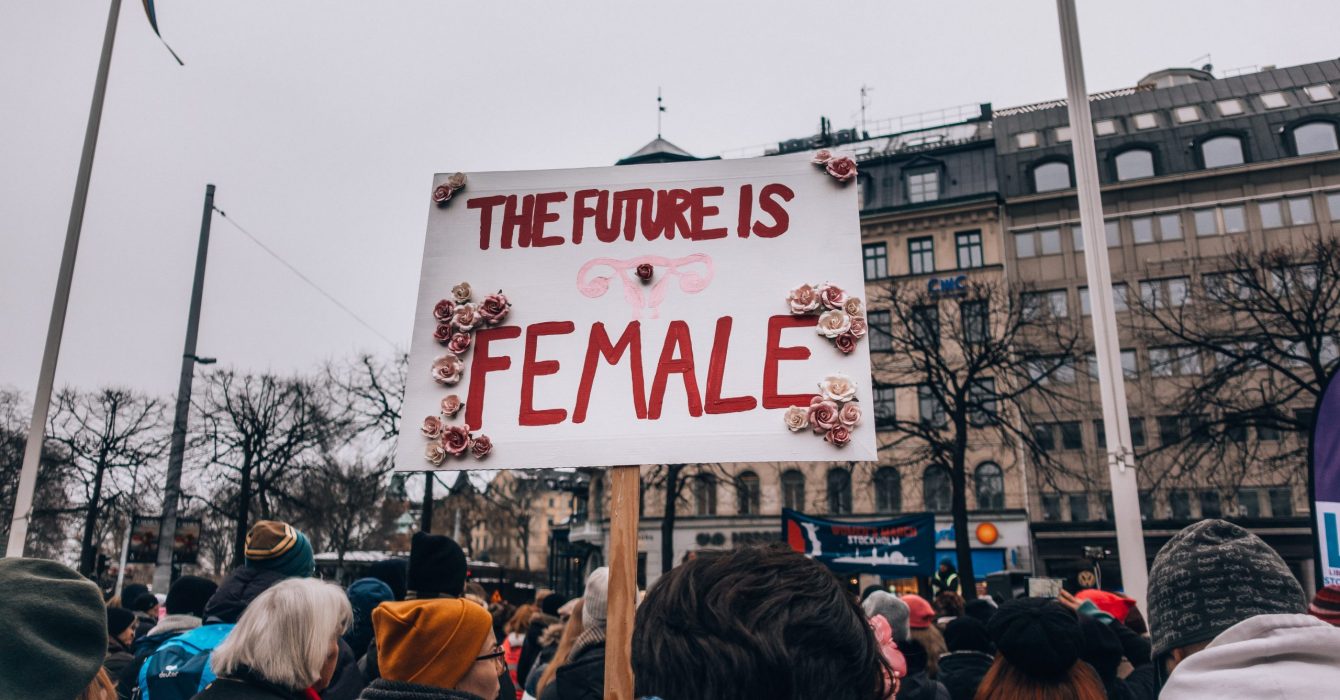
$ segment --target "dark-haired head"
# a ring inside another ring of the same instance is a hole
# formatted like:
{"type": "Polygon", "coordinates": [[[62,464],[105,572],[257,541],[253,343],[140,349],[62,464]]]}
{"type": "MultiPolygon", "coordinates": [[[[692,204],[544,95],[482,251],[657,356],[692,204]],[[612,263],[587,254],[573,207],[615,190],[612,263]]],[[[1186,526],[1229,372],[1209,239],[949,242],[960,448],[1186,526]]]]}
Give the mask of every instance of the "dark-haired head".
{"type": "Polygon", "coordinates": [[[637,610],[631,658],[638,696],[657,696],[666,700],[696,700],[700,698],[744,698],[876,700],[885,696],[883,675],[886,665],[863,612],[829,570],[805,556],[779,546],[745,548],[714,557],[694,559],[662,576],[637,610]]]}

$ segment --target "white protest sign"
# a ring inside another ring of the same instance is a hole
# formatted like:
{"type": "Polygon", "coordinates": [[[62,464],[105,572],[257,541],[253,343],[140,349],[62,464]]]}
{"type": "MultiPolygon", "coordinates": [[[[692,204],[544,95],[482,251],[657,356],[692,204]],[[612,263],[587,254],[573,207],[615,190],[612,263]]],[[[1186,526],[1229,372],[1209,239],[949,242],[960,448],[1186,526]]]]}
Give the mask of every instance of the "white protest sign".
{"type": "Polygon", "coordinates": [[[400,470],[534,468],[706,462],[873,460],[877,458],[864,313],[864,285],[855,181],[841,181],[807,155],[602,168],[436,176],[431,200],[397,461],[400,470]],[[830,375],[850,377],[854,392],[839,379],[825,385],[832,401],[814,398],[830,375]],[[788,304],[789,292],[807,283],[796,299],[788,304]]]}

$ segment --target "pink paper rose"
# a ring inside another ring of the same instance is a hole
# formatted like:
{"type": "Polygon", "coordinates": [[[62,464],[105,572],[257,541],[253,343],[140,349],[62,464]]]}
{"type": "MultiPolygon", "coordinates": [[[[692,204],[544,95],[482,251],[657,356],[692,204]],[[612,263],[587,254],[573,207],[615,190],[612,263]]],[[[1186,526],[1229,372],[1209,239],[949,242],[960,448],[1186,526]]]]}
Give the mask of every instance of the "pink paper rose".
{"type": "Polygon", "coordinates": [[[466,426],[456,425],[445,426],[441,439],[441,446],[447,453],[453,456],[459,456],[471,448],[472,442],[471,436],[466,426]]]}
{"type": "Polygon", "coordinates": [[[481,434],[473,438],[473,442],[470,449],[474,458],[481,459],[487,456],[491,451],[492,446],[491,439],[486,435],[481,434]]]}
{"type": "Polygon", "coordinates": [[[852,316],[849,327],[848,332],[853,337],[858,339],[864,337],[867,333],[868,328],[866,319],[862,316],[852,316]]]}
{"type": "Polygon", "coordinates": [[[440,406],[442,413],[448,417],[454,417],[456,414],[464,405],[458,395],[454,394],[450,394],[442,399],[440,406]]]}
{"type": "Polygon", "coordinates": [[[428,416],[423,419],[421,428],[421,432],[424,437],[431,439],[435,439],[440,437],[442,429],[442,422],[440,418],[436,416],[428,416]]]}
{"type": "Polygon", "coordinates": [[[636,266],[635,271],[636,276],[643,281],[646,282],[651,280],[654,273],[654,269],[652,265],[648,263],[643,263],[636,266]]]}
{"type": "Polygon", "coordinates": [[[838,407],[836,402],[815,396],[808,408],[808,416],[809,422],[814,432],[819,433],[830,430],[838,425],[838,407]]]}
{"type": "Polygon", "coordinates": [[[510,303],[505,295],[500,292],[485,297],[478,307],[478,312],[484,321],[490,325],[495,325],[502,321],[506,316],[510,308],[510,303]]]}
{"type": "Polygon", "coordinates": [[[838,308],[820,314],[816,327],[816,333],[832,339],[848,332],[850,328],[851,317],[838,308]]]}
{"type": "Polygon", "coordinates": [[[816,152],[811,162],[813,165],[825,165],[831,161],[833,157],[832,153],[827,148],[816,152]]]}
{"type": "Polygon", "coordinates": [[[818,309],[821,302],[818,291],[812,286],[808,284],[803,284],[789,291],[787,298],[787,302],[792,314],[796,315],[809,313],[818,309]]]}
{"type": "Polygon", "coordinates": [[[850,332],[838,336],[833,339],[834,343],[838,350],[845,354],[849,354],[855,350],[857,341],[854,335],[850,332]]]}
{"type": "Polygon", "coordinates": [[[433,379],[439,383],[446,385],[453,385],[459,382],[462,377],[464,369],[464,363],[459,356],[453,353],[448,353],[435,360],[431,370],[433,379]]]}
{"type": "Polygon", "coordinates": [[[849,429],[841,425],[838,425],[828,430],[825,435],[824,440],[838,447],[846,446],[850,441],[851,435],[849,429]]]}
{"type": "Polygon", "coordinates": [[[454,301],[447,299],[442,299],[434,306],[433,315],[436,320],[442,323],[446,323],[450,321],[455,309],[456,305],[454,301]]]}
{"type": "Polygon", "coordinates": [[[458,332],[451,336],[447,346],[448,350],[459,355],[465,353],[469,348],[471,344],[471,336],[466,333],[458,332]]]}
{"type": "Polygon", "coordinates": [[[434,340],[440,344],[447,344],[450,340],[454,331],[450,324],[440,324],[436,326],[433,336],[434,340]]]}
{"type": "Polygon", "coordinates": [[[818,288],[821,303],[828,309],[838,310],[842,310],[848,299],[846,292],[839,287],[830,283],[825,283],[818,288]]]}
{"type": "Polygon", "coordinates": [[[854,427],[860,422],[862,415],[862,411],[858,402],[853,401],[843,404],[839,410],[838,415],[839,423],[849,429],[854,427]]]}
{"type": "Polygon", "coordinates": [[[471,297],[472,291],[468,282],[461,282],[452,288],[452,295],[457,304],[462,304],[468,302],[471,297]]]}
{"type": "Polygon", "coordinates": [[[860,298],[849,296],[844,304],[843,309],[845,311],[852,316],[863,316],[863,304],[860,298]]]}
{"type": "Polygon", "coordinates": [[[848,156],[839,156],[828,160],[825,165],[826,172],[840,182],[846,182],[855,178],[857,171],[856,164],[853,159],[848,156]]]}
{"type": "Polygon", "coordinates": [[[784,415],[784,421],[788,429],[793,432],[798,432],[805,429],[809,426],[809,409],[804,406],[791,406],[786,411],[784,415]]]}
{"type": "Polygon", "coordinates": [[[425,451],[424,455],[426,460],[435,467],[441,465],[445,458],[446,452],[439,441],[435,441],[428,443],[425,447],[425,451]]]}
{"type": "Polygon", "coordinates": [[[474,329],[482,320],[477,306],[468,302],[458,305],[453,315],[452,322],[456,329],[467,332],[474,329]]]}
{"type": "Polygon", "coordinates": [[[433,193],[433,201],[439,205],[444,204],[451,199],[454,192],[453,188],[447,184],[441,184],[434,188],[433,193]]]}

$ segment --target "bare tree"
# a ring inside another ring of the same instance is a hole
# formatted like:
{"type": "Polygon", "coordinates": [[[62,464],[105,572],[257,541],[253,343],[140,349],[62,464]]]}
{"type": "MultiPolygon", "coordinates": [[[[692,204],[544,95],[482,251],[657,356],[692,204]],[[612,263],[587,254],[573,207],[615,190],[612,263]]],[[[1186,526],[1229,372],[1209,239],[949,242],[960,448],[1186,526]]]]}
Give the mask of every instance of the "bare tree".
{"type": "Polygon", "coordinates": [[[388,360],[366,353],[349,362],[328,364],[323,372],[333,406],[344,412],[344,418],[354,431],[367,434],[386,448],[386,460],[392,454],[395,442],[398,437],[409,356],[402,354],[388,360]]]}
{"type": "Polygon", "coordinates": [[[348,457],[325,452],[310,468],[295,493],[300,504],[296,521],[317,542],[322,542],[325,549],[333,549],[337,554],[338,566],[343,567],[345,554],[358,546],[378,527],[380,513],[379,506],[385,492],[384,485],[389,468],[375,466],[358,454],[348,457]]]}
{"type": "MultiPolygon", "coordinates": [[[[44,448],[39,467],[26,549],[29,556],[54,559],[59,556],[65,539],[65,522],[82,510],[70,501],[69,490],[76,474],[67,452],[57,445],[49,443],[44,448]]],[[[2,388],[0,392],[0,539],[7,539],[12,520],[14,503],[25,449],[29,422],[28,403],[21,393],[11,388],[2,388]]]]}
{"type": "Polygon", "coordinates": [[[648,489],[659,493],[662,508],[661,525],[661,574],[668,573],[674,566],[674,548],[673,535],[681,505],[690,505],[689,496],[693,495],[695,489],[711,489],[710,497],[704,490],[703,497],[712,499],[714,505],[717,486],[724,484],[733,489],[738,486],[735,475],[721,463],[702,463],[698,464],[656,464],[643,474],[641,486],[644,498],[648,489]]]}
{"type": "Polygon", "coordinates": [[[497,525],[496,530],[505,531],[519,548],[523,569],[530,572],[529,544],[534,525],[534,507],[540,494],[548,489],[540,473],[534,470],[510,470],[499,473],[490,483],[482,495],[495,512],[494,519],[497,525]]]}
{"type": "Polygon", "coordinates": [[[108,508],[119,506],[120,516],[127,517],[134,511],[135,475],[124,473],[135,471],[160,457],[168,444],[164,405],[159,399],[144,396],[123,388],[108,388],[84,394],[67,388],[58,392],[48,424],[49,439],[67,452],[76,471],[82,494],[85,517],[81,537],[79,571],[87,576],[93,575],[100,543],[107,531],[119,518],[106,517],[108,508]]]}
{"type": "Polygon", "coordinates": [[[1037,470],[1045,476],[1067,471],[1039,442],[1032,426],[1039,419],[1058,416],[1074,403],[1057,388],[1056,375],[1072,370],[1079,337],[1074,327],[1056,318],[1020,290],[995,282],[971,281],[953,296],[932,294],[923,284],[894,282],[870,295],[869,308],[888,311],[892,323],[869,328],[871,346],[890,351],[872,353],[877,389],[915,395],[918,413],[909,419],[876,403],[875,423],[890,439],[881,446],[895,466],[926,468],[936,464],[948,471],[958,566],[964,597],[975,598],[976,582],[972,564],[967,509],[967,462],[970,446],[989,440],[1027,453],[1037,470]]]}

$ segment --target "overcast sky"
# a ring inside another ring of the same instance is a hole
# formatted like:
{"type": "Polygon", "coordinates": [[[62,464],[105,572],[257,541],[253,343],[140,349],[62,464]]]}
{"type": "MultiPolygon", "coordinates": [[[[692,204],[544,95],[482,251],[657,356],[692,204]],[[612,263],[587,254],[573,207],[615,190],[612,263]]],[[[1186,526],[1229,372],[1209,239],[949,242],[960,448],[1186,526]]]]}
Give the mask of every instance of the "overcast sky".
{"type": "MultiPolygon", "coordinates": [[[[211,3],[159,0],[159,27],[187,64],[180,68],[152,35],[138,2],[124,2],[57,384],[122,384],[165,395],[175,391],[204,186],[218,185],[217,205],[398,344],[408,343],[432,173],[609,165],[655,137],[657,86],[665,91],[665,137],[699,156],[811,134],[824,114],[839,128],[855,125],[861,84],[872,86],[871,119],[984,102],[1003,107],[1065,96],[1054,2],[673,2],[368,2],[231,0],[211,3]]],[[[108,0],[47,0],[0,5],[0,384],[31,392],[35,386],[106,15],[108,0]]],[[[1304,63],[1336,57],[1340,3],[1330,1],[1256,2],[1081,2],[1080,19],[1090,91],[1130,86],[1151,70],[1212,58],[1216,69],[1304,63]]],[[[312,290],[235,230],[215,218],[199,351],[246,370],[300,371],[363,350],[390,352],[390,346],[312,290]]]]}

